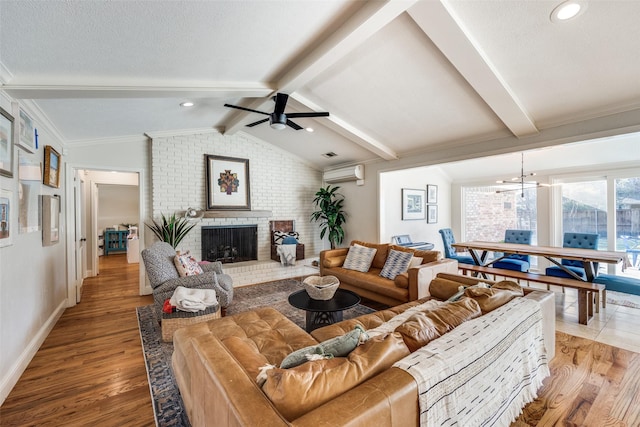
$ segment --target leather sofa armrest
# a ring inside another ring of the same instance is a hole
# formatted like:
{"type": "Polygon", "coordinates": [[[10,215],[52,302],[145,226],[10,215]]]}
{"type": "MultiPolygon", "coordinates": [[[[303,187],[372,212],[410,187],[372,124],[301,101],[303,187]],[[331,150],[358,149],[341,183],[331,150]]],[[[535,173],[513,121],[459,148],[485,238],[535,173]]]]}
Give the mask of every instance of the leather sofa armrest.
{"type": "Polygon", "coordinates": [[[432,280],[440,273],[457,273],[458,269],[458,262],[453,259],[447,258],[435,261],[412,268],[409,269],[409,300],[411,301],[430,296],[429,287],[432,280]]]}
{"type": "Polygon", "coordinates": [[[326,267],[324,262],[330,258],[346,257],[349,249],[347,248],[338,248],[334,249],[324,250],[320,252],[320,257],[319,261],[320,273],[321,275],[325,275],[324,270],[326,267]]]}

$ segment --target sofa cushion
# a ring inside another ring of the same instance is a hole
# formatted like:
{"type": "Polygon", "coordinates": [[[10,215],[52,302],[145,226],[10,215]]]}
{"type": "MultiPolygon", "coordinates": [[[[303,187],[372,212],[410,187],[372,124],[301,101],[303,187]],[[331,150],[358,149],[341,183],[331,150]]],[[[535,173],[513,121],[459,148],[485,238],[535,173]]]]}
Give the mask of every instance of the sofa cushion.
{"type": "Polygon", "coordinates": [[[246,370],[250,377],[255,379],[257,377],[261,367],[270,363],[265,356],[260,353],[255,343],[247,338],[242,338],[235,336],[231,336],[221,341],[227,349],[235,358],[242,367],[246,370]]]}
{"type": "Polygon", "coordinates": [[[321,343],[301,349],[295,351],[286,356],[280,364],[280,368],[285,369],[296,367],[308,361],[307,355],[317,355],[335,357],[342,357],[346,356],[358,346],[360,342],[365,342],[368,337],[361,326],[357,325],[353,330],[341,336],[335,337],[321,343]]]}
{"type": "Polygon", "coordinates": [[[409,286],[409,279],[408,272],[404,272],[399,274],[393,279],[395,285],[400,288],[407,289],[409,286]]]}
{"type": "Polygon", "coordinates": [[[388,369],[396,362],[410,353],[399,334],[390,334],[383,338],[373,338],[357,348],[345,358],[341,357],[330,359],[325,359],[306,363],[291,369],[283,369],[277,368],[267,371],[267,379],[263,386],[263,391],[277,409],[287,420],[291,421],[338,396],[363,382],[388,369]]]}
{"type": "Polygon", "coordinates": [[[430,311],[420,312],[416,313],[394,330],[401,334],[404,342],[412,353],[427,344],[431,341],[440,337],[466,321],[480,316],[481,312],[480,305],[473,299],[469,298],[465,298],[459,301],[449,303],[430,311]]]}
{"type": "Polygon", "coordinates": [[[406,271],[407,271],[410,262],[413,257],[412,253],[398,251],[394,250],[390,250],[387,259],[383,268],[381,272],[380,271],[380,276],[393,280],[397,275],[406,271]]]}
{"type": "Polygon", "coordinates": [[[385,243],[378,244],[361,241],[353,240],[351,245],[358,245],[376,249],[376,253],[371,266],[375,268],[382,269],[386,261],[388,254],[389,244],[385,243]]]}
{"type": "Polygon", "coordinates": [[[412,252],[413,256],[423,258],[421,263],[426,264],[430,262],[437,261],[441,256],[440,251],[418,250],[397,245],[390,245],[388,250],[394,250],[406,252],[412,252]]]}
{"type": "Polygon", "coordinates": [[[448,300],[453,296],[459,291],[459,287],[463,285],[462,283],[456,281],[438,277],[437,277],[431,281],[429,285],[429,291],[430,295],[440,300],[448,300]]]}
{"type": "Polygon", "coordinates": [[[374,257],[376,253],[376,249],[362,246],[352,246],[350,247],[343,265],[345,269],[358,271],[366,273],[371,266],[374,257]]]}
{"type": "Polygon", "coordinates": [[[478,302],[483,315],[505,304],[514,298],[523,296],[524,295],[522,287],[513,281],[508,281],[504,280],[495,284],[491,288],[471,287],[465,288],[464,295],[471,298],[478,302]]]}

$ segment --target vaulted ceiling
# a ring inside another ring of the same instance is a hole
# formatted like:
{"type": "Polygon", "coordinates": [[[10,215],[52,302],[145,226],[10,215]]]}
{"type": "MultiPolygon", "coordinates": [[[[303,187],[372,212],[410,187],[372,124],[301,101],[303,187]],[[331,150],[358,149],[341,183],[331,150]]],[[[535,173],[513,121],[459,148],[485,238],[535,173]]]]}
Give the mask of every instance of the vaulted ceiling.
{"type": "Polygon", "coordinates": [[[563,23],[551,22],[550,13],[561,1],[532,0],[312,1],[299,0],[253,1],[60,1],[0,0],[0,83],[7,94],[27,104],[46,120],[67,144],[144,136],[167,135],[216,129],[228,135],[243,131],[303,158],[320,169],[360,161],[400,159],[435,150],[455,149],[471,153],[493,144],[504,152],[597,136],[640,130],[640,25],[640,1],[579,1],[587,7],[580,16],[563,23]],[[226,102],[268,112],[275,107],[271,97],[278,92],[290,94],[286,112],[330,111],[330,118],[296,119],[296,123],[316,131],[274,130],[267,123],[249,128],[245,125],[266,116],[223,107],[226,102]],[[179,107],[184,100],[196,103],[190,108],[179,107]],[[323,157],[326,152],[336,152],[335,158],[323,157]]]}

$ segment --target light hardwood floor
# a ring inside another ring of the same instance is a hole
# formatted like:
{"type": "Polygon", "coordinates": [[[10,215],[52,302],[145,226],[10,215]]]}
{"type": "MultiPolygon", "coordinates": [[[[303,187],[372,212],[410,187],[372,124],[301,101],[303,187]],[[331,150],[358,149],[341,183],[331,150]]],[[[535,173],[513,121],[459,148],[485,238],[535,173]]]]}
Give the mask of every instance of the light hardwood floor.
{"type": "Polygon", "coordinates": [[[127,264],[125,254],[115,254],[100,258],[100,275],[85,280],[81,303],[65,311],[8,397],[0,408],[0,427],[14,426],[155,426],[154,418],[139,334],[135,307],[153,303],[152,296],[138,296],[138,264],[127,264]]]}
{"type": "MultiPolygon", "coordinates": [[[[86,279],[81,303],[65,312],[0,409],[0,426],[154,426],[154,420],[136,319],[135,307],[153,303],[150,296],[138,296],[138,264],[126,264],[126,255],[111,255],[101,258],[100,277],[86,279]]],[[[541,426],[640,426],[640,354],[608,346],[609,344],[640,353],[640,309],[610,304],[587,326],[578,325],[576,317],[576,297],[569,291],[564,294],[557,289],[557,330],[573,335],[558,334],[556,357],[550,365],[554,376],[546,380],[539,399],[528,406],[512,427],[541,426]]],[[[640,298],[624,296],[628,299],[640,303],[640,298]]]]}

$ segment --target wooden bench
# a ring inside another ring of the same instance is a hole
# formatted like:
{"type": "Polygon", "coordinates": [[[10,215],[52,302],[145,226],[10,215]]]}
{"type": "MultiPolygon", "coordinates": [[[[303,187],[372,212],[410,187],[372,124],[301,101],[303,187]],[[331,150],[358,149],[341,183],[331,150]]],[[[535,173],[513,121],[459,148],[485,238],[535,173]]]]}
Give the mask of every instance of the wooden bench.
{"type": "Polygon", "coordinates": [[[457,267],[466,274],[469,272],[478,274],[497,276],[513,278],[519,280],[523,280],[570,288],[578,290],[578,322],[585,325],[593,318],[595,304],[595,312],[599,313],[599,306],[600,294],[602,291],[602,300],[603,308],[606,307],[606,294],[605,285],[573,279],[542,275],[531,273],[490,267],[465,264],[460,263],[457,267]]]}

